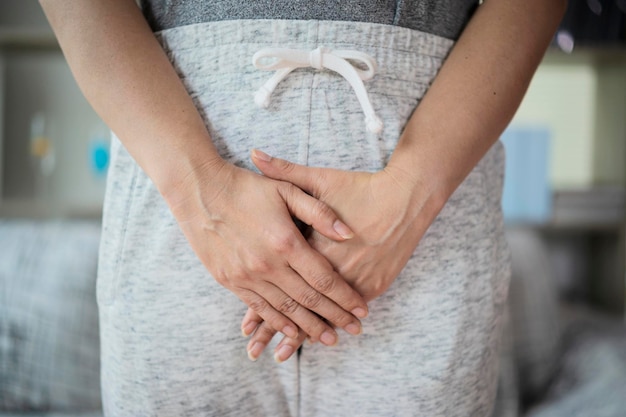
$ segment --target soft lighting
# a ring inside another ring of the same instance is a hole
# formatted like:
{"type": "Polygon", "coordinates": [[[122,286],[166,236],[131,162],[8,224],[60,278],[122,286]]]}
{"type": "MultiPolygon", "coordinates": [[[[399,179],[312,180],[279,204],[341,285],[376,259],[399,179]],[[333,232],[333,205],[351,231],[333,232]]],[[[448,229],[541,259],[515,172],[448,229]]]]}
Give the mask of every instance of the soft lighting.
{"type": "Polygon", "coordinates": [[[587,4],[590,9],[593,13],[597,15],[601,15],[602,14],[602,10],[603,8],[601,3],[600,0],[587,0],[587,4]]]}
{"type": "Polygon", "coordinates": [[[572,53],[574,46],[575,42],[573,37],[571,33],[566,30],[559,30],[556,35],[556,43],[561,50],[567,53],[572,53]]]}

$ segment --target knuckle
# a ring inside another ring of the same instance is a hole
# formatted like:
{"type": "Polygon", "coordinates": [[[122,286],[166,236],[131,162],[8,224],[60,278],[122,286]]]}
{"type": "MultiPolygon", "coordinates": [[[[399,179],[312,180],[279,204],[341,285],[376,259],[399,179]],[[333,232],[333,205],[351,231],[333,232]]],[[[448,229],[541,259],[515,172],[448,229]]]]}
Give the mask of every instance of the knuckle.
{"type": "Polygon", "coordinates": [[[258,256],[251,256],[246,262],[248,270],[256,275],[257,274],[265,274],[271,271],[271,263],[266,259],[262,257],[258,256]]]}
{"type": "Polygon", "coordinates": [[[248,287],[247,283],[250,281],[250,276],[248,272],[243,268],[235,268],[227,274],[227,281],[233,285],[243,288],[248,287]]]}
{"type": "Polygon", "coordinates": [[[312,286],[320,293],[326,294],[330,292],[334,289],[336,284],[335,277],[331,274],[321,274],[313,278],[312,282],[312,286]]]}
{"type": "Polygon", "coordinates": [[[322,298],[322,294],[317,291],[313,290],[308,290],[303,296],[301,302],[302,306],[310,310],[317,308],[321,304],[322,298]]]}
{"type": "Polygon", "coordinates": [[[311,323],[307,327],[306,332],[310,337],[313,342],[315,342],[319,341],[319,339],[323,332],[327,330],[327,327],[321,320],[317,319],[319,320],[315,320],[315,322],[311,323]]]}
{"type": "Polygon", "coordinates": [[[269,342],[273,337],[276,333],[277,331],[272,328],[267,322],[264,322],[256,331],[254,335],[255,340],[257,340],[265,342],[269,342]]]}
{"type": "Polygon", "coordinates": [[[271,237],[272,245],[275,251],[279,253],[284,254],[289,252],[293,250],[296,246],[296,237],[293,233],[289,232],[279,233],[275,234],[271,237]]]}
{"type": "Polygon", "coordinates": [[[313,210],[315,217],[319,219],[334,218],[335,216],[333,210],[326,204],[319,200],[316,200],[313,210]]]}
{"type": "Polygon", "coordinates": [[[283,181],[284,182],[280,182],[280,190],[284,193],[288,195],[292,195],[296,192],[297,188],[295,185],[289,182],[283,181]]]}
{"type": "Polygon", "coordinates": [[[294,170],[296,166],[291,162],[286,160],[280,159],[275,159],[276,162],[279,169],[285,173],[289,174],[290,173],[294,170]]]}
{"type": "Polygon", "coordinates": [[[214,279],[221,285],[231,290],[235,288],[242,289],[248,289],[251,285],[251,276],[248,270],[242,266],[231,267],[217,270],[213,274],[214,279]]]}
{"type": "Polygon", "coordinates": [[[214,279],[222,286],[228,288],[230,283],[230,281],[228,277],[228,275],[223,269],[219,269],[213,273],[214,279]]]}
{"type": "Polygon", "coordinates": [[[256,298],[254,299],[249,301],[248,306],[254,311],[260,315],[263,312],[268,308],[268,303],[264,300],[261,298],[256,298]]]}
{"type": "Polygon", "coordinates": [[[281,301],[277,308],[281,313],[286,314],[290,314],[294,313],[297,309],[298,307],[298,303],[290,297],[286,297],[285,299],[281,301]]]}
{"type": "Polygon", "coordinates": [[[281,191],[283,196],[286,201],[294,201],[297,194],[299,190],[294,184],[286,182],[282,182],[284,183],[281,183],[281,191]]]}
{"type": "Polygon", "coordinates": [[[332,315],[334,316],[327,319],[336,326],[342,328],[353,322],[352,316],[344,311],[340,309],[338,310],[336,314],[332,315]]]}

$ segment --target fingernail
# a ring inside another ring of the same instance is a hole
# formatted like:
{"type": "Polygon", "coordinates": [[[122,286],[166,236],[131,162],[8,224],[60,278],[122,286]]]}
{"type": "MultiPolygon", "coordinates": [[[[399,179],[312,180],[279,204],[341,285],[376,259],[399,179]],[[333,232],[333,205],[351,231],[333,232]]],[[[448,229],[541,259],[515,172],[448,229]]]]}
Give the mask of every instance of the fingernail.
{"type": "Polygon", "coordinates": [[[359,318],[363,318],[367,317],[368,314],[366,310],[360,307],[354,308],[351,312],[353,315],[359,318]]]}
{"type": "Polygon", "coordinates": [[[351,334],[357,336],[355,335],[359,335],[362,333],[362,329],[361,326],[355,323],[349,323],[345,328],[346,331],[351,334]]]}
{"type": "Polygon", "coordinates": [[[354,237],[354,234],[349,227],[339,220],[336,220],[333,225],[334,230],[343,238],[346,239],[350,239],[354,237]]]}
{"type": "Polygon", "coordinates": [[[262,352],[265,347],[264,343],[256,342],[248,352],[248,356],[251,361],[256,361],[262,352]]]}
{"type": "Polygon", "coordinates": [[[274,358],[277,363],[281,363],[287,360],[291,356],[294,351],[293,347],[289,345],[282,345],[274,355],[274,358]]]}
{"type": "Polygon", "coordinates": [[[337,342],[337,336],[329,331],[325,331],[321,336],[320,339],[322,343],[328,346],[332,346],[336,344],[337,342]]]}
{"type": "Polygon", "coordinates": [[[257,149],[255,149],[254,151],[253,149],[254,156],[259,159],[266,162],[270,162],[272,159],[272,157],[264,152],[257,149]]]}
{"type": "Polygon", "coordinates": [[[252,321],[248,323],[243,327],[242,328],[242,333],[244,337],[246,337],[250,335],[258,325],[258,323],[253,321],[252,321]]]}
{"type": "Polygon", "coordinates": [[[298,337],[298,330],[294,327],[290,325],[286,325],[282,330],[282,333],[288,337],[293,338],[295,338],[294,339],[298,337]]]}

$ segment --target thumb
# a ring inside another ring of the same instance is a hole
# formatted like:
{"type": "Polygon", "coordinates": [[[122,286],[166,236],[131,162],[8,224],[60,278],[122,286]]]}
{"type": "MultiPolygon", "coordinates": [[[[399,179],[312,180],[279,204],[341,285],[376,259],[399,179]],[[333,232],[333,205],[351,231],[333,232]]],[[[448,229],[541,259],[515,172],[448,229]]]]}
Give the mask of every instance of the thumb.
{"type": "Polygon", "coordinates": [[[308,193],[316,197],[319,197],[319,183],[323,175],[320,169],[297,164],[283,159],[273,157],[255,148],[251,154],[254,165],[267,177],[277,180],[289,182],[308,193]]]}

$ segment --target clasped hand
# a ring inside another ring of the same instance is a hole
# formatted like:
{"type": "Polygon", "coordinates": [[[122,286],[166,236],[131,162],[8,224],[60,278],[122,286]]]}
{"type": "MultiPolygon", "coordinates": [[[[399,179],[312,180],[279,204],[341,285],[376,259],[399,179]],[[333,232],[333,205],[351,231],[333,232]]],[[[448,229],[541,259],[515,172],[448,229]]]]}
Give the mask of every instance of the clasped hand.
{"type": "MultiPolygon", "coordinates": [[[[329,239],[313,226],[307,238],[310,245],[328,260],[334,269],[368,302],[386,291],[407,263],[423,235],[438,212],[431,203],[431,194],[406,173],[390,166],[376,173],[343,171],[334,169],[307,167],[269,156],[255,149],[252,154],[253,162],[265,176],[277,180],[288,181],[329,206],[354,232],[354,238],[343,241],[329,239]]],[[[249,309],[242,322],[242,328],[245,335],[253,334],[248,345],[248,353],[251,359],[256,360],[276,333],[275,327],[265,321],[254,311],[249,309]]],[[[276,347],[274,357],[279,363],[289,358],[310,334],[301,327],[296,337],[287,334],[276,347]]]]}
{"type": "Polygon", "coordinates": [[[328,238],[342,241],[352,237],[352,232],[327,205],[308,195],[292,184],[257,174],[219,159],[205,166],[193,169],[173,191],[164,195],[177,221],[195,253],[219,283],[237,295],[269,327],[291,337],[298,337],[300,328],[314,340],[332,346],[338,339],[333,326],[340,327],[352,334],[359,334],[361,330],[360,318],[367,316],[367,305],[363,299],[333,268],[329,261],[309,245],[291,218],[296,217],[313,227],[328,238]]]}

